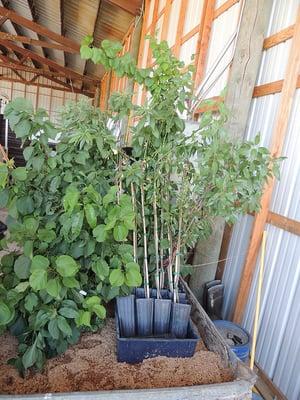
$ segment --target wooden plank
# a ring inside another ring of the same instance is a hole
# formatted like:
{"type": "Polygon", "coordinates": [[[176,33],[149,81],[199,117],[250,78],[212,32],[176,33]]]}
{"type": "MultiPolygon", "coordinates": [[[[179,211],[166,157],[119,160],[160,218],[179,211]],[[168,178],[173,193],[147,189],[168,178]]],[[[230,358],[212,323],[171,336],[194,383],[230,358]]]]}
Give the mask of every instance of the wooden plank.
{"type": "Polygon", "coordinates": [[[181,0],[178,22],[177,27],[175,42],[175,44],[173,47],[173,53],[175,57],[179,57],[181,44],[181,40],[183,33],[187,8],[188,4],[188,0],[181,0]]]}
{"type": "Polygon", "coordinates": [[[292,25],[288,27],[266,38],[265,38],[263,47],[266,50],[277,45],[286,41],[287,40],[292,38],[294,34],[294,25],[292,25]]]}
{"type": "Polygon", "coordinates": [[[182,45],[187,41],[190,39],[199,32],[200,26],[200,24],[197,25],[190,31],[181,38],[180,43],[182,45]]]}
{"type": "Polygon", "coordinates": [[[262,55],[263,43],[271,11],[272,0],[247,0],[244,4],[240,25],[239,34],[237,39],[235,51],[229,75],[225,100],[225,104],[229,111],[230,118],[228,120],[226,127],[232,138],[243,138],[244,133],[247,123],[252,97],[257,75],[261,61],[262,55]]]}
{"type": "MultiPolygon", "coordinates": [[[[272,137],[272,144],[270,148],[271,154],[276,157],[280,156],[284,142],[285,137],[287,130],[290,115],[300,67],[300,50],[299,46],[300,38],[300,7],[299,7],[295,26],[295,30],[286,69],[279,106],[272,137]]],[[[256,261],[260,246],[262,235],[268,215],[274,183],[274,178],[269,180],[268,184],[266,185],[264,193],[261,199],[261,211],[255,217],[247,253],[239,287],[233,318],[235,322],[240,323],[242,319],[253,277],[256,261]]]]}
{"type": "Polygon", "coordinates": [[[57,90],[70,92],[79,93],[85,95],[89,97],[94,97],[94,92],[88,91],[83,91],[80,89],[75,88],[69,89],[61,86],[57,86],[45,84],[40,82],[26,83],[20,79],[17,79],[1,75],[0,76],[0,80],[4,81],[22,83],[30,86],[34,86],[47,88],[51,88],[57,90]]]}
{"type": "MultiPolygon", "coordinates": [[[[272,94],[279,93],[282,91],[283,84],[283,80],[279,80],[269,83],[260,85],[255,87],[253,93],[253,97],[260,97],[272,94]]],[[[300,88],[300,74],[297,79],[296,88],[300,88]]]]}
{"type": "Polygon", "coordinates": [[[300,221],[294,220],[276,213],[269,211],[268,213],[266,222],[272,224],[272,225],[289,232],[293,234],[298,235],[300,236],[300,221]]]}
{"type": "Polygon", "coordinates": [[[214,19],[218,18],[220,15],[227,11],[233,6],[240,1],[238,0],[228,0],[218,8],[215,10],[214,15],[214,19]]]}
{"type": "MultiPolygon", "coordinates": [[[[154,2],[154,6],[153,10],[152,19],[153,22],[150,29],[149,35],[153,37],[155,33],[155,30],[157,19],[159,4],[159,0],[153,0],[154,2]]],[[[152,52],[149,45],[148,49],[147,60],[146,66],[149,66],[151,62],[152,58],[152,52]]]]}
{"type": "Polygon", "coordinates": [[[93,82],[99,82],[100,80],[99,78],[84,76],[68,68],[64,67],[53,61],[47,58],[41,56],[29,50],[20,47],[11,42],[6,40],[0,39],[0,44],[6,48],[18,53],[29,59],[34,60],[38,62],[43,65],[47,65],[52,68],[60,72],[64,73],[66,77],[71,78],[69,79],[76,78],[82,80],[93,82]]]}
{"type": "Polygon", "coordinates": [[[5,32],[0,32],[0,38],[6,40],[15,41],[28,44],[30,45],[59,50],[75,54],[76,53],[78,53],[76,51],[68,47],[54,43],[48,42],[41,40],[32,39],[28,37],[24,36],[10,34],[5,32]]]}
{"type": "Polygon", "coordinates": [[[267,375],[259,365],[258,363],[255,363],[255,373],[257,374],[258,378],[258,379],[255,386],[256,386],[259,392],[263,395],[262,391],[269,393],[272,396],[271,399],[282,400],[287,400],[286,396],[285,396],[277,386],[267,375]]]}
{"type": "Polygon", "coordinates": [[[196,51],[195,63],[196,69],[194,79],[194,87],[196,90],[202,80],[204,75],[207,58],[207,56],[209,45],[210,36],[213,20],[214,11],[216,2],[216,0],[207,0],[203,3],[203,7],[198,39],[196,51]]]}
{"type": "Polygon", "coordinates": [[[64,36],[58,34],[46,28],[41,25],[22,16],[9,9],[0,6],[0,15],[7,17],[13,22],[17,24],[27,28],[45,37],[53,40],[60,44],[68,47],[74,50],[79,53],[80,51],[80,45],[74,41],[64,36]]]}
{"type": "Polygon", "coordinates": [[[172,4],[172,0],[166,0],[166,3],[164,11],[163,23],[162,27],[161,40],[167,40],[168,31],[169,27],[169,23],[171,8],[172,4]]]}
{"type": "Polygon", "coordinates": [[[221,247],[219,255],[219,259],[216,271],[215,279],[218,279],[222,281],[226,263],[226,259],[228,255],[228,251],[232,234],[233,229],[232,225],[225,224],[224,230],[221,247]]]}

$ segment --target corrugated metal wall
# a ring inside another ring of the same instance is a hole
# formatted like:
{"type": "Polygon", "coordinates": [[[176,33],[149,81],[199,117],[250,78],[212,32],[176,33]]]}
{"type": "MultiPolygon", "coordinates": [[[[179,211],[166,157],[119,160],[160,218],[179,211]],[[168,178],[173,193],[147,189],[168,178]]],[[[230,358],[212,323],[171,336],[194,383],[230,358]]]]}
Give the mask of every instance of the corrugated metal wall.
{"type": "MultiPolygon", "coordinates": [[[[290,400],[300,400],[300,394],[300,243],[300,237],[270,225],[266,225],[267,235],[266,267],[264,275],[261,312],[260,316],[256,360],[266,373],[290,400]]],[[[281,173],[281,180],[277,182],[274,190],[270,210],[279,214],[295,220],[300,220],[300,121],[300,89],[295,92],[293,107],[284,146],[283,153],[287,158],[282,164],[281,173]]],[[[223,314],[224,318],[230,319],[232,315],[242,270],[251,232],[253,217],[247,216],[240,219],[235,226],[229,247],[228,258],[223,279],[225,284],[225,298],[223,314]]],[[[280,93],[253,99],[246,134],[246,138],[252,138],[260,131],[263,145],[269,146],[270,142],[280,97],[280,93]]],[[[287,63],[291,40],[290,40],[264,51],[257,81],[257,85],[283,79],[287,63]]],[[[299,0],[275,0],[273,6],[267,36],[273,34],[295,22],[299,0]]],[[[248,331],[252,331],[256,293],[258,262],[242,324],[248,331]]]]}
{"type": "MultiPolygon", "coordinates": [[[[58,112],[60,108],[66,101],[71,100],[77,101],[80,97],[87,97],[77,93],[67,92],[63,90],[52,89],[47,87],[39,87],[31,85],[26,85],[22,83],[12,81],[13,79],[20,80],[20,78],[13,72],[5,68],[0,68],[0,75],[8,76],[9,80],[0,80],[0,95],[5,97],[10,100],[14,99],[18,97],[23,97],[30,100],[35,108],[45,108],[51,120],[56,121],[58,116],[58,112]]],[[[51,82],[45,78],[39,77],[43,84],[47,85],[51,85],[51,82]]],[[[32,73],[30,76],[33,77],[32,73]]]]}

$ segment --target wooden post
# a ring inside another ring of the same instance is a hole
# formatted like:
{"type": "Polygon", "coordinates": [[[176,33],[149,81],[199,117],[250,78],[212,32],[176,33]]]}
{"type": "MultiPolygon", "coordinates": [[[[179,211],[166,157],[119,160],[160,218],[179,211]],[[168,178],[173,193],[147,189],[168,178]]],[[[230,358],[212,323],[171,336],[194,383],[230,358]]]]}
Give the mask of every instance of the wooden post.
{"type": "MultiPolygon", "coordinates": [[[[236,47],[229,75],[225,104],[229,110],[230,114],[226,127],[232,139],[243,139],[247,123],[252,97],[257,75],[261,60],[265,35],[267,28],[271,11],[272,1],[268,0],[264,1],[249,0],[244,3],[244,8],[237,40],[236,47]]],[[[225,259],[227,256],[233,227],[225,226],[219,259],[225,259]]],[[[222,261],[218,263],[216,274],[216,279],[222,279],[225,267],[226,261],[222,261]]]]}
{"type": "MultiPolygon", "coordinates": [[[[284,142],[285,136],[287,131],[288,123],[295,91],[297,86],[297,80],[300,68],[300,50],[299,46],[300,38],[300,8],[299,6],[295,27],[294,34],[287,64],[277,116],[272,137],[272,144],[270,150],[272,154],[276,157],[280,156],[284,142]]],[[[252,282],[256,261],[260,246],[262,236],[268,216],[270,202],[274,185],[275,179],[270,179],[266,187],[261,200],[261,210],[256,216],[253,225],[250,241],[242,274],[233,318],[235,322],[241,322],[252,282]]]]}
{"type": "Polygon", "coordinates": [[[95,108],[99,108],[100,104],[100,94],[101,88],[100,90],[100,85],[97,85],[95,89],[95,93],[93,101],[93,105],[95,108]]]}

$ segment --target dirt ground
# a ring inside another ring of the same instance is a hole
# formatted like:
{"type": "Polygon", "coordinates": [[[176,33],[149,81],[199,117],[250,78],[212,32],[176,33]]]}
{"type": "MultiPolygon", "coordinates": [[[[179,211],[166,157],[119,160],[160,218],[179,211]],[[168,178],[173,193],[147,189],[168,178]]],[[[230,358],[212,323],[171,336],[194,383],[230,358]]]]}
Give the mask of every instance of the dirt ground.
{"type": "Polygon", "coordinates": [[[21,394],[59,392],[90,391],[120,389],[134,389],[185,386],[225,382],[233,379],[231,371],[222,368],[220,358],[215,354],[206,350],[201,341],[193,358],[180,359],[163,357],[144,360],[141,364],[132,365],[117,362],[116,355],[116,339],[113,319],[108,319],[106,325],[101,332],[92,334],[83,334],[79,343],[71,347],[62,355],[47,361],[43,373],[28,372],[24,380],[13,367],[8,365],[5,362],[16,355],[17,347],[17,340],[9,334],[0,335],[0,394],[21,394]]]}

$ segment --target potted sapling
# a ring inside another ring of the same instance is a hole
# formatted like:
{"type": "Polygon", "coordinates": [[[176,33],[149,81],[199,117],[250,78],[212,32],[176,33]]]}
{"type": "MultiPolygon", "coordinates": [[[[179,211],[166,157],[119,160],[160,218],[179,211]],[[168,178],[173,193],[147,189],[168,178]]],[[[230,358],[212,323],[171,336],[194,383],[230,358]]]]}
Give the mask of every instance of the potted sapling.
{"type": "MultiPolygon", "coordinates": [[[[115,118],[122,119],[124,115],[131,116],[130,121],[134,121],[128,129],[132,153],[122,155],[125,167],[122,171],[123,190],[130,194],[135,216],[135,225],[132,237],[135,262],[140,265],[143,272],[144,287],[135,289],[135,309],[136,336],[130,339],[118,337],[118,360],[134,362],[156,355],[181,356],[192,356],[199,336],[194,330],[190,317],[191,308],[180,288],[180,276],[187,267],[188,254],[199,239],[209,236],[214,217],[222,217],[229,223],[234,223],[239,215],[259,210],[260,198],[265,184],[278,166],[278,159],[273,159],[268,150],[259,146],[259,136],[252,142],[233,141],[223,128],[228,116],[223,103],[218,106],[217,111],[203,113],[194,129],[186,129],[187,122],[184,116],[188,115],[192,97],[192,70],[174,57],[166,42],[157,43],[154,39],[149,39],[154,61],[153,67],[144,69],[138,68],[135,62],[129,55],[119,56],[120,47],[112,43],[110,50],[107,42],[98,48],[92,46],[92,39],[87,39],[81,49],[81,54],[104,65],[105,69],[113,69],[119,77],[125,76],[141,86],[147,94],[145,104],[141,106],[130,104],[127,94],[113,94],[115,118]],[[133,354],[125,354],[124,347],[131,348],[133,354]]],[[[131,314],[134,306],[131,299],[131,314]]]]}

